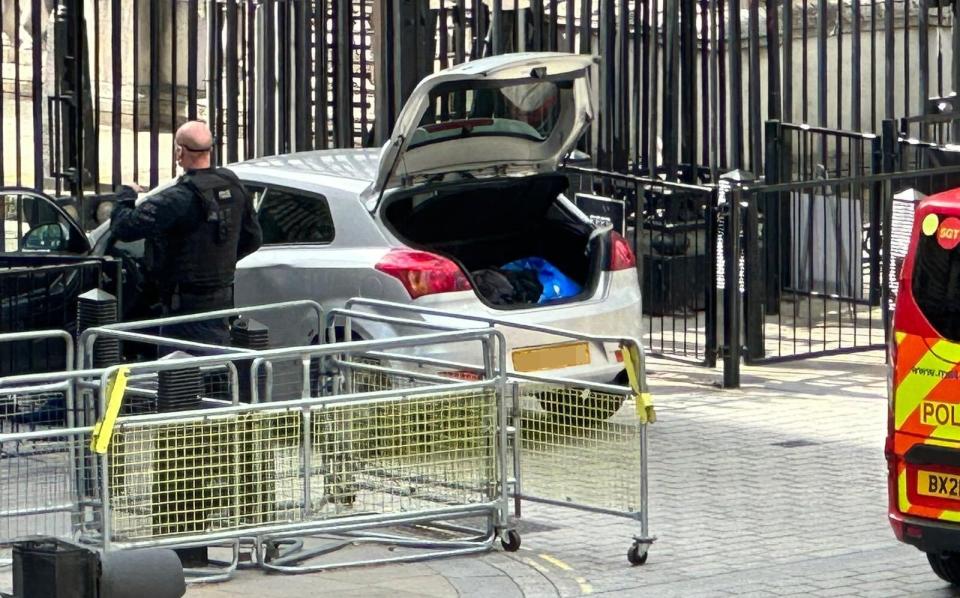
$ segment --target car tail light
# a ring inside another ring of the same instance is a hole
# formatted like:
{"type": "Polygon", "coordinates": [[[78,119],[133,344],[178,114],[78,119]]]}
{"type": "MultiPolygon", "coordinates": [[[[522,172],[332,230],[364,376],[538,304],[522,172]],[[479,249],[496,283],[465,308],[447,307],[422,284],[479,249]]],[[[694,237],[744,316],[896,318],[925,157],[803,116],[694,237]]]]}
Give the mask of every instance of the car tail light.
{"type": "Polygon", "coordinates": [[[625,239],[618,232],[610,231],[610,258],[607,271],[618,271],[636,267],[636,259],[634,253],[625,239]]]}
{"type": "Polygon", "coordinates": [[[441,256],[422,251],[407,249],[396,249],[391,251],[376,264],[375,268],[398,279],[403,285],[412,299],[427,295],[449,292],[468,290],[472,288],[464,273],[454,262],[441,256]]]}
{"type": "Polygon", "coordinates": [[[482,381],[483,375],[475,371],[458,370],[454,371],[440,371],[438,375],[458,380],[467,381],[482,381]]]}

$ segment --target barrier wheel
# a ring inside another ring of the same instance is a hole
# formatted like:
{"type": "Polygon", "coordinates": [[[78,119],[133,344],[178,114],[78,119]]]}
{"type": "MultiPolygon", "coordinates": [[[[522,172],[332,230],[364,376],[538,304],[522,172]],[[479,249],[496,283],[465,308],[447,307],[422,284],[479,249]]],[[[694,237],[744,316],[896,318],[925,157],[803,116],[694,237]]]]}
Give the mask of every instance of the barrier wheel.
{"type": "Polygon", "coordinates": [[[267,563],[271,562],[279,557],[280,552],[279,543],[275,541],[271,540],[264,541],[264,561],[267,563]]]}
{"type": "Polygon", "coordinates": [[[501,535],[501,544],[504,550],[508,552],[514,552],[518,551],[521,545],[521,538],[519,534],[516,530],[508,530],[505,535],[501,535]]]}
{"type": "Polygon", "coordinates": [[[627,557],[631,565],[638,566],[646,563],[648,556],[648,548],[645,544],[641,549],[640,543],[634,543],[629,550],[627,554],[627,557]]]}

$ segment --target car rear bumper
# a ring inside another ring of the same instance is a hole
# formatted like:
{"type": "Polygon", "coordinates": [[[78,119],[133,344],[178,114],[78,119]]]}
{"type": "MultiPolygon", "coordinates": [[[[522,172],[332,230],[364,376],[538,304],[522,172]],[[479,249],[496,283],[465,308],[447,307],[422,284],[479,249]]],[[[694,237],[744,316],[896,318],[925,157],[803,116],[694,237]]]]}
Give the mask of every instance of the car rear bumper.
{"type": "MultiPolygon", "coordinates": [[[[525,310],[494,310],[480,303],[471,292],[451,293],[425,297],[412,303],[428,308],[562,330],[588,336],[639,339],[641,335],[640,295],[635,270],[604,274],[608,278],[600,287],[605,290],[592,300],[574,304],[541,307],[525,310]]],[[[614,381],[624,369],[619,343],[585,340],[507,326],[496,326],[506,341],[507,371],[520,371],[538,376],[559,377],[606,383],[614,381]],[[589,350],[589,363],[564,367],[521,368],[514,358],[514,352],[561,343],[581,343],[589,350]]],[[[478,366],[484,364],[480,342],[426,345],[409,350],[405,354],[478,366]]],[[[362,307],[361,310],[408,318],[439,326],[474,328],[486,328],[486,324],[481,322],[392,311],[388,309],[362,307]]],[[[362,318],[355,321],[354,328],[365,338],[384,338],[430,332],[422,328],[365,323],[362,318]]]]}
{"type": "Polygon", "coordinates": [[[939,554],[944,553],[960,553],[960,523],[955,523],[943,521],[905,516],[901,514],[890,514],[891,522],[895,529],[902,528],[902,534],[898,534],[898,539],[907,544],[914,546],[923,552],[939,554]]]}

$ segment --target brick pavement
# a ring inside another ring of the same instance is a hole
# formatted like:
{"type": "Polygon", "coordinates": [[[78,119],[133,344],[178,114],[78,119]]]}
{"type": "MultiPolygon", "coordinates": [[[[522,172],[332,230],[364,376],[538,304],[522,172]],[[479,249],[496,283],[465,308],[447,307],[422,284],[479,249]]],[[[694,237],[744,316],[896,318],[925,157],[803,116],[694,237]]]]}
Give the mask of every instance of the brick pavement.
{"type": "Polygon", "coordinates": [[[882,451],[885,428],[886,389],[882,354],[875,352],[745,369],[740,391],[722,391],[714,387],[718,374],[660,361],[652,366],[652,383],[658,406],[659,422],[651,428],[651,529],[659,538],[645,567],[630,568],[625,559],[631,533],[630,521],[538,505],[525,506],[524,521],[556,528],[524,533],[524,548],[516,554],[497,552],[482,556],[279,579],[250,572],[231,584],[191,590],[188,596],[297,596],[328,588],[340,595],[507,596],[645,595],[660,596],[953,596],[948,586],[933,575],[920,552],[895,542],[886,520],[885,472],[882,451]]]}
{"type": "MultiPolygon", "coordinates": [[[[953,596],[953,592],[931,572],[922,553],[895,542],[886,520],[885,472],[882,451],[885,428],[886,390],[882,355],[876,352],[745,369],[741,391],[721,391],[713,386],[719,374],[663,362],[654,363],[651,382],[658,404],[659,423],[651,427],[651,529],[659,538],[645,567],[629,567],[625,557],[633,530],[628,520],[533,504],[524,505],[524,547],[517,553],[494,552],[478,556],[287,577],[242,570],[230,583],[190,588],[189,598],[303,596],[493,596],[497,598],[595,595],[708,596],[953,596]]],[[[388,554],[381,548],[357,548],[363,555],[388,554]]]]}

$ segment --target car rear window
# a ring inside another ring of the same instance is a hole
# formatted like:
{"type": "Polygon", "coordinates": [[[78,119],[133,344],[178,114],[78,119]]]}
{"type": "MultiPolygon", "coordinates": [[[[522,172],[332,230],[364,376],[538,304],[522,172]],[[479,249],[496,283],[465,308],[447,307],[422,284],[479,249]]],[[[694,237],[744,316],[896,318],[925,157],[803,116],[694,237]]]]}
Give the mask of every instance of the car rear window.
{"type": "Polygon", "coordinates": [[[322,196],[273,187],[267,187],[255,201],[258,206],[258,218],[263,234],[264,245],[277,244],[327,244],[333,241],[335,234],[334,225],[327,200],[322,196]]]}
{"type": "Polygon", "coordinates": [[[473,136],[500,136],[522,138],[537,142],[541,142],[548,138],[557,122],[564,96],[572,93],[571,88],[563,88],[551,81],[537,81],[525,83],[497,86],[490,86],[473,89],[442,87],[431,94],[430,105],[410,143],[411,148],[424,145],[473,136]]]}
{"type": "Polygon", "coordinates": [[[960,341],[960,246],[949,239],[942,238],[944,225],[954,218],[945,218],[935,233],[922,233],[918,241],[911,287],[916,302],[920,310],[934,328],[942,337],[954,341],[960,341]]]}

